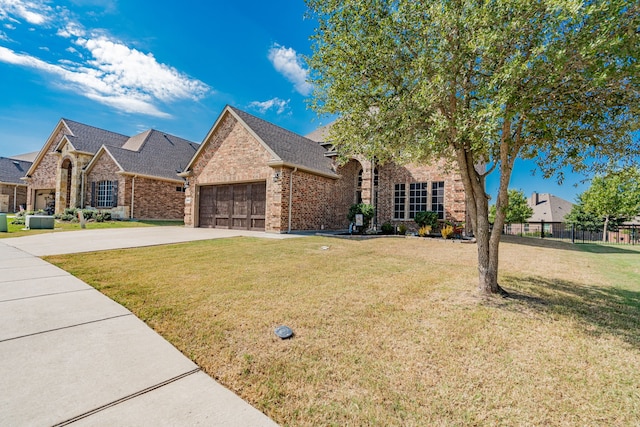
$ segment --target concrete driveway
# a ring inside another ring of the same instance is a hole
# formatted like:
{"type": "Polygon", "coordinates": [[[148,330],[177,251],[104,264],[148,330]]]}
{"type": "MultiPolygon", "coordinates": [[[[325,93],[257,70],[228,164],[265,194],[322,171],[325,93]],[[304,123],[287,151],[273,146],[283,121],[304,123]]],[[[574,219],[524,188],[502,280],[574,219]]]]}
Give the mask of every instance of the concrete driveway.
{"type": "Polygon", "coordinates": [[[66,425],[189,426],[276,426],[273,421],[201,371],[195,364],[126,309],[75,277],[35,256],[151,245],[236,236],[249,236],[269,238],[284,238],[293,236],[219,230],[189,229],[181,227],[151,227],[130,229],[87,230],[73,232],[61,232],[0,240],[0,426],[66,425]]]}
{"type": "Polygon", "coordinates": [[[33,255],[41,256],[87,252],[124,248],[139,247],[202,240],[243,236],[276,239],[282,239],[300,237],[300,235],[292,234],[280,234],[240,230],[193,228],[188,228],[180,226],[160,226],[156,227],[145,227],[68,231],[57,231],[29,236],[1,239],[0,241],[8,245],[22,250],[33,255]]]}

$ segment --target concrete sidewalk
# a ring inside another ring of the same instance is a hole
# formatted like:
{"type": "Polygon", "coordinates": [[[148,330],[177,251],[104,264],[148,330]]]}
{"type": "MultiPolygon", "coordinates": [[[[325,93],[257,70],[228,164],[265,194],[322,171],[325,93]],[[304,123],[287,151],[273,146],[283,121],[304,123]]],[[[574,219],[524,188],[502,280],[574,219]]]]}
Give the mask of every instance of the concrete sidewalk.
{"type": "MultiPolygon", "coordinates": [[[[276,426],[274,422],[204,373],[191,361],[126,309],[66,272],[22,250],[4,243],[30,238],[0,239],[0,425],[14,426],[57,425],[137,425],[276,426]]],[[[114,242],[114,238],[106,236],[110,230],[96,230],[83,235],[93,241],[114,242]]],[[[158,244],[150,235],[141,232],[139,243],[158,244]]],[[[64,237],[81,237],[82,232],[52,233],[64,237]]],[[[23,242],[26,248],[35,242],[23,242]]],[[[97,250],[98,244],[87,250],[97,250]]],[[[168,230],[156,230],[164,234],[168,230]]]]}

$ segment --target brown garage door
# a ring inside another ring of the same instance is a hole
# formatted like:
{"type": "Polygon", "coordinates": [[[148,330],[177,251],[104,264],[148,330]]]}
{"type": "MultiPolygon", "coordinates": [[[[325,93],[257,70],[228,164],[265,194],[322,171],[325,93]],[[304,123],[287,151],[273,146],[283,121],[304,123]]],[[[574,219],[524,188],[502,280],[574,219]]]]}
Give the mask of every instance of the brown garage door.
{"type": "Polygon", "coordinates": [[[205,227],[226,228],[256,230],[265,230],[266,194],[266,182],[255,183],[209,186],[200,186],[199,207],[199,227],[205,227]]]}

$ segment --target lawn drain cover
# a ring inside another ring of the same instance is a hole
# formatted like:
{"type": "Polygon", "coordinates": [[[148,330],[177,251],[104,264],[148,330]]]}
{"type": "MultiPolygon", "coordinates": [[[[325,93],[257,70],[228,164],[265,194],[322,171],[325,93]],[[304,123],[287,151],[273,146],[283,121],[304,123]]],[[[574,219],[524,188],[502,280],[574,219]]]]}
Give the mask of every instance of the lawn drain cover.
{"type": "Polygon", "coordinates": [[[276,328],[274,332],[278,337],[282,339],[286,339],[292,337],[294,334],[292,330],[288,327],[283,325],[276,328]]]}

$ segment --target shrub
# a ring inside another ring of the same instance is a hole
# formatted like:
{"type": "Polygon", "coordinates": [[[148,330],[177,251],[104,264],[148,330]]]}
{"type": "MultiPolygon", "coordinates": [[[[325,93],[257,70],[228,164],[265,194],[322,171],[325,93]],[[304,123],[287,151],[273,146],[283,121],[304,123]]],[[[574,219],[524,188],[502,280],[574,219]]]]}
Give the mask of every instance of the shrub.
{"type": "Polygon", "coordinates": [[[77,218],[75,216],[75,215],[70,213],[66,213],[59,216],[62,221],[72,221],[77,218]]]}
{"type": "Polygon", "coordinates": [[[398,233],[401,235],[405,235],[407,231],[407,227],[404,223],[400,223],[398,227],[398,233]]]}
{"type": "Polygon", "coordinates": [[[414,220],[420,229],[421,227],[429,226],[432,230],[438,226],[438,216],[437,212],[431,211],[424,211],[420,212],[417,212],[414,220]]]}
{"type": "Polygon", "coordinates": [[[418,234],[419,236],[424,237],[428,236],[431,232],[432,228],[431,226],[426,225],[419,228],[418,234]]]}
{"type": "Polygon", "coordinates": [[[363,228],[366,229],[369,225],[370,222],[374,215],[375,210],[373,206],[369,204],[359,203],[361,204],[355,204],[351,206],[348,213],[347,218],[350,222],[355,223],[356,215],[361,213],[363,216],[363,224],[364,224],[363,228]]]}
{"type": "Polygon", "coordinates": [[[76,208],[65,208],[63,214],[66,215],[76,215],[76,208]]]}
{"type": "Polygon", "coordinates": [[[85,219],[86,220],[96,219],[95,218],[97,214],[97,211],[92,209],[83,209],[82,212],[85,219]]]}
{"type": "Polygon", "coordinates": [[[394,228],[393,224],[387,221],[388,222],[383,223],[381,227],[382,233],[386,235],[393,234],[394,232],[394,228]]]}
{"type": "Polygon", "coordinates": [[[452,237],[454,232],[454,227],[448,224],[441,228],[441,234],[444,239],[448,239],[452,237]]]}

